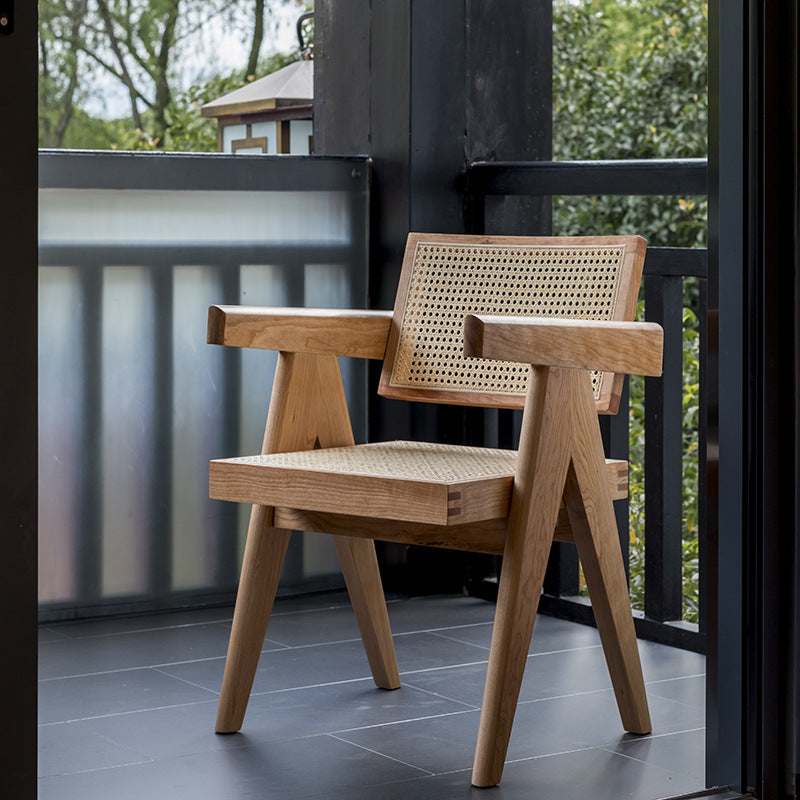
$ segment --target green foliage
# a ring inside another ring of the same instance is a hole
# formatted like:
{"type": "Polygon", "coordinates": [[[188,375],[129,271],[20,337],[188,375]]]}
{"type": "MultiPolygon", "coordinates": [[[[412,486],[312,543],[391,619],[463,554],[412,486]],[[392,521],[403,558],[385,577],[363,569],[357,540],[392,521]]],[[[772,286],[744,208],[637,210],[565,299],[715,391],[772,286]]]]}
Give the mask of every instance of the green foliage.
{"type": "MultiPolygon", "coordinates": [[[[700,0],[554,0],[554,92],[553,153],[556,160],[701,157],[706,155],[707,104],[707,2],[700,0]]],[[[553,198],[554,231],[559,234],[634,233],[646,237],[651,245],[705,247],[707,207],[705,198],[635,197],[564,197],[553,198]]],[[[699,344],[696,281],[686,280],[684,305],[683,458],[683,546],[684,620],[697,621],[698,441],[699,344]]],[[[630,561],[631,593],[635,608],[644,606],[644,436],[643,379],[631,377],[630,561]]]]}
{"type": "Polygon", "coordinates": [[[39,92],[40,146],[115,149],[216,150],[216,122],[199,116],[202,104],[243,84],[244,65],[233,73],[212,76],[217,55],[209,50],[210,31],[234,28],[250,43],[250,55],[257,67],[249,80],[278,68],[298,57],[281,54],[255,61],[265,35],[264,21],[278,25],[277,11],[293,5],[304,11],[303,0],[39,0],[39,92]],[[127,118],[112,120],[92,119],[83,109],[89,99],[102,99],[102,86],[110,83],[122,87],[130,105],[127,118]],[[183,89],[189,75],[193,82],[189,89],[183,89]]]}
{"type": "MultiPolygon", "coordinates": [[[[105,120],[90,116],[80,108],[75,109],[61,145],[66,148],[148,151],[160,150],[198,152],[217,152],[217,120],[201,116],[201,109],[204,104],[242,86],[241,74],[236,71],[229,74],[215,76],[203,83],[175,93],[166,111],[167,126],[163,138],[154,136],[149,125],[150,112],[146,111],[142,114],[142,127],[136,127],[131,118],[105,120]]],[[[259,68],[251,80],[268,74],[296,60],[296,53],[275,53],[259,62],[259,68]]],[[[40,147],[49,145],[40,140],[40,147]]]]}

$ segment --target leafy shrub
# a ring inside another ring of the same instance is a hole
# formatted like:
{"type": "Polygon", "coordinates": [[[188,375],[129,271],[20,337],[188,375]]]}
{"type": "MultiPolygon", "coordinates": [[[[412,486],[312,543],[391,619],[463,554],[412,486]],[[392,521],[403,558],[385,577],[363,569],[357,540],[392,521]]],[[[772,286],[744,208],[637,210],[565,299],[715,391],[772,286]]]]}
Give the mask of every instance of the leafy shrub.
{"type": "MultiPolygon", "coordinates": [[[[707,1],[698,0],[554,0],[553,154],[556,160],[701,157],[706,155],[707,105],[707,1]]],[[[652,245],[690,247],[705,247],[707,208],[705,197],[584,197],[564,196],[553,198],[554,231],[561,235],[639,233],[652,245]]],[[[683,570],[684,620],[698,621],[698,494],[699,349],[697,280],[684,280],[683,345],[683,570]]],[[[644,607],[644,380],[633,375],[630,385],[630,587],[634,607],[644,607]]]]}

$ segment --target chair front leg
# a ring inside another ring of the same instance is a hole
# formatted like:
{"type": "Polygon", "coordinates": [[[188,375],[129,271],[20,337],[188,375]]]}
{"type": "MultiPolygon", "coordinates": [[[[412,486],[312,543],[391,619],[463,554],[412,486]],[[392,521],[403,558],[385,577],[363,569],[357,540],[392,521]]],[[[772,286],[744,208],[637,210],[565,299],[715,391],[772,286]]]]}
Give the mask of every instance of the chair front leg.
{"type": "Polygon", "coordinates": [[[273,508],[255,505],[252,509],[226,662],[215,730],[219,733],[230,733],[238,731],[242,725],[266,632],[291,532],[272,527],[273,508]]]}
{"type": "Polygon", "coordinates": [[[500,783],[549,554],[551,548],[570,458],[568,426],[573,371],[537,367],[532,369],[525,409],[502,568],[472,779],[473,786],[486,787],[500,783]]]}

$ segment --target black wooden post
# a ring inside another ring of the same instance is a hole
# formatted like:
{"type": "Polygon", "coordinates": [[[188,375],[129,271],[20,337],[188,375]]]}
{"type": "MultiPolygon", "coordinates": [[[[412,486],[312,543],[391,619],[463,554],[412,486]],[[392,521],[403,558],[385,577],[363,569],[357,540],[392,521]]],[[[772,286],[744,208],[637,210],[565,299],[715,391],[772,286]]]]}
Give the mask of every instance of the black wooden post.
{"type": "Polygon", "coordinates": [[[4,797],[32,800],[36,797],[37,701],[37,366],[37,237],[36,226],[37,192],[37,111],[36,98],[37,52],[36,3],[26,2],[2,5],[5,13],[11,10],[9,33],[0,33],[0,118],[7,121],[0,133],[0,219],[3,225],[2,256],[3,295],[7,300],[4,310],[4,328],[9,334],[0,352],[0,374],[3,382],[0,427],[4,455],[0,472],[3,494],[0,510],[0,634],[4,656],[0,661],[0,683],[4,689],[1,704],[4,724],[0,744],[0,783],[4,797]]]}
{"type": "Polygon", "coordinates": [[[645,308],[647,320],[662,325],[664,333],[663,378],[645,378],[645,615],[660,622],[681,619],[682,612],[682,320],[683,281],[681,277],[649,275],[645,279],[645,308]]]}
{"type": "MultiPolygon", "coordinates": [[[[552,0],[490,0],[452,3],[441,0],[320,0],[316,3],[314,140],[316,153],[331,155],[364,154],[373,158],[369,299],[370,308],[392,308],[406,239],[409,231],[470,232],[473,227],[464,190],[465,167],[474,160],[549,159],[551,134],[552,0]]],[[[371,390],[369,413],[370,439],[411,438],[463,443],[483,440],[486,427],[483,411],[379,400],[371,390]]],[[[550,229],[549,198],[496,198],[486,212],[487,230],[499,233],[547,233],[550,229]]],[[[434,568],[431,588],[458,588],[462,567],[453,563],[454,555],[425,550],[424,560],[443,564],[434,568]],[[441,578],[453,575],[453,583],[446,587],[441,578]]],[[[376,386],[378,365],[371,366],[370,390],[376,386]]],[[[392,557],[404,563],[407,555],[395,553],[392,557]]],[[[411,559],[423,557],[412,550],[411,559]]]]}

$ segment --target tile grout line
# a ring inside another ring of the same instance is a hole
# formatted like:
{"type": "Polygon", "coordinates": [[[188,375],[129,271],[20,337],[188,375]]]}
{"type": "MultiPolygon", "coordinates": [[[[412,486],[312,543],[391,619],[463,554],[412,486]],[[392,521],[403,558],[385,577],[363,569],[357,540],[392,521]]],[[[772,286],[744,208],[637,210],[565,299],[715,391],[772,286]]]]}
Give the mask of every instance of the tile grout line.
{"type": "Polygon", "coordinates": [[[152,670],[166,676],[180,681],[186,684],[210,693],[216,697],[220,697],[220,692],[210,689],[207,687],[189,680],[180,676],[171,674],[162,669],[153,666],[152,670]]]}
{"type": "Polygon", "coordinates": [[[425,776],[432,777],[436,774],[429,771],[386,754],[357,743],[349,741],[338,736],[333,733],[324,734],[333,739],[373,754],[400,764],[420,772],[425,776]]]}

